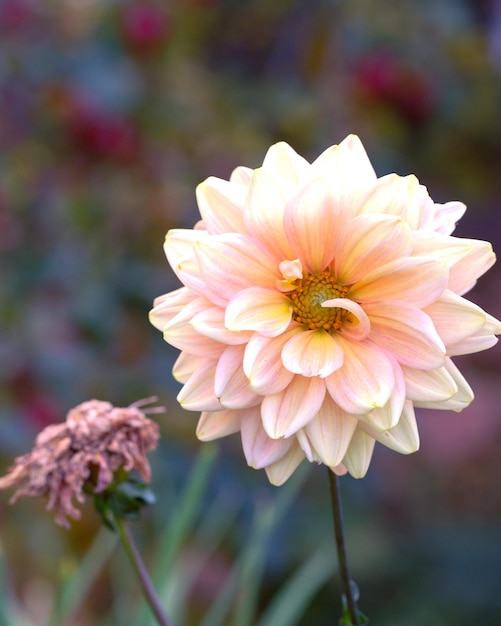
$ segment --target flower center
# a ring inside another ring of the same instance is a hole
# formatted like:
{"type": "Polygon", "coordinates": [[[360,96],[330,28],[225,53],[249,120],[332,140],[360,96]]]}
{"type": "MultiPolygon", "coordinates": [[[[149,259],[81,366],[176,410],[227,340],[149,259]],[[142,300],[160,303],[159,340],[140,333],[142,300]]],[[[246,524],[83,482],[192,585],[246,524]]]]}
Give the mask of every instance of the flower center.
{"type": "Polygon", "coordinates": [[[293,311],[292,316],[294,320],[312,330],[322,328],[328,331],[340,329],[346,317],[350,315],[347,309],[331,307],[321,307],[322,303],[328,300],[347,297],[348,288],[337,284],[328,270],[320,273],[307,275],[299,281],[295,289],[287,294],[293,303],[293,311]]]}

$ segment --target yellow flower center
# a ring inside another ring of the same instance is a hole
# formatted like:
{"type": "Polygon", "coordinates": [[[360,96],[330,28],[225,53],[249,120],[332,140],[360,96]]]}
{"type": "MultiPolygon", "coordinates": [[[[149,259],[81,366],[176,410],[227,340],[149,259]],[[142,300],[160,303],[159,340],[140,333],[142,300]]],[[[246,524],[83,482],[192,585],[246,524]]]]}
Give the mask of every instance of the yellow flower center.
{"type": "Polygon", "coordinates": [[[294,320],[312,330],[322,328],[328,331],[333,330],[339,330],[349,313],[346,309],[333,307],[321,307],[323,302],[337,298],[345,298],[348,292],[348,288],[337,284],[328,270],[317,274],[310,274],[299,280],[295,289],[287,294],[293,303],[293,311],[292,316],[294,320]]]}

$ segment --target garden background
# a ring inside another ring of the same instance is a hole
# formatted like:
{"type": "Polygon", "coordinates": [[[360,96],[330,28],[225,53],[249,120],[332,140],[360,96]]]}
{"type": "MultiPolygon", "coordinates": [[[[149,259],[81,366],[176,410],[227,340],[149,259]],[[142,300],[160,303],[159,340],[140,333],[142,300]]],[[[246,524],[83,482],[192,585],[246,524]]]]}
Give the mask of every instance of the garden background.
{"type": "MultiPolygon", "coordinates": [[[[197,219],[194,186],[212,174],[226,179],[236,165],[259,166],[270,144],[284,139],[309,160],[350,133],[359,134],[379,175],[415,173],[436,201],[461,200],[469,207],[455,234],[489,240],[501,252],[501,4],[495,0],[349,0],[44,0],[0,0],[0,461],[3,474],[15,455],[27,452],[37,432],[86,399],[99,398],[121,406],[155,393],[168,411],[158,417],[163,442],[151,457],[158,504],[133,528],[148,562],[164,582],[160,590],[178,626],[332,625],[340,613],[327,478],[323,467],[307,466],[280,489],[269,486],[264,472],[247,469],[237,435],[213,445],[197,443],[194,433],[198,415],[182,411],[174,400],[179,388],[169,373],[177,354],[147,322],[153,298],[178,286],[162,252],[163,237],[168,228],[192,226],[197,219]],[[285,622],[287,606],[297,619],[285,622]]],[[[501,349],[456,359],[477,397],[464,413],[420,411],[421,451],[407,458],[377,446],[370,472],[362,482],[343,477],[348,546],[353,575],[362,590],[360,605],[373,624],[417,626],[497,626],[501,621],[501,349]]],[[[99,519],[89,505],[70,531],[57,528],[41,502],[24,500],[11,509],[1,493],[0,526],[2,553],[0,625],[11,626],[146,625],[135,582],[109,531],[99,532],[99,519]]],[[[472,300],[496,316],[501,317],[501,269],[496,265],[473,291],[472,300]]]]}

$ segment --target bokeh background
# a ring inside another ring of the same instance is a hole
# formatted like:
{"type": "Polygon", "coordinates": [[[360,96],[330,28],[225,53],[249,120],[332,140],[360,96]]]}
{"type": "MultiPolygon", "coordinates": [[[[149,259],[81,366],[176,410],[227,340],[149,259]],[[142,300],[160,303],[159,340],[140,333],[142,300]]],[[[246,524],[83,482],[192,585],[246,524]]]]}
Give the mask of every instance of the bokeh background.
{"type": "MultiPolygon", "coordinates": [[[[469,207],[455,234],[489,240],[501,251],[501,4],[496,0],[246,0],[0,0],[0,468],[3,473],[15,455],[28,451],[39,428],[63,419],[68,409],[88,398],[106,399],[120,406],[155,393],[168,412],[159,418],[163,442],[152,458],[158,504],[135,529],[149,563],[169,558],[160,549],[172,533],[197,463],[205,464],[203,484],[191,505],[191,530],[183,534],[170,581],[178,592],[178,625],[198,625],[223,592],[231,597],[221,624],[253,626],[244,595],[226,590],[244,549],[262,537],[247,555],[247,581],[259,581],[253,604],[261,617],[287,578],[320,549],[335,559],[325,470],[312,465],[287,490],[269,487],[264,473],[247,468],[236,436],[216,446],[197,444],[194,433],[197,415],[181,411],[174,400],[179,388],[169,373],[176,354],[147,322],[153,298],[178,286],[162,254],[163,235],[171,227],[191,227],[197,218],[194,186],[209,175],[227,178],[236,165],[259,166],[269,145],[283,139],[310,160],[353,131],[362,139],[379,175],[416,173],[436,201],[463,200],[469,207]],[[211,451],[200,462],[199,451],[204,445],[211,451]]],[[[474,404],[462,413],[428,411],[420,413],[421,451],[406,458],[378,447],[365,480],[342,479],[352,572],[362,590],[361,605],[373,624],[423,626],[498,625],[501,621],[501,349],[456,359],[477,394],[474,404]]],[[[10,509],[7,494],[0,494],[3,603],[13,608],[4,625],[146,625],[132,616],[138,590],[119,551],[114,553],[108,537],[97,536],[111,556],[68,601],[60,598],[60,589],[76,578],[100,525],[90,506],[69,532],[55,527],[42,502],[24,501],[10,509]],[[67,601],[72,609],[55,614],[53,605],[67,601]]],[[[318,580],[294,624],[321,626],[334,624],[340,614],[339,589],[326,563],[316,560],[303,580],[318,580]]],[[[496,266],[477,286],[470,297],[497,317],[501,317],[501,271],[496,266]]]]}

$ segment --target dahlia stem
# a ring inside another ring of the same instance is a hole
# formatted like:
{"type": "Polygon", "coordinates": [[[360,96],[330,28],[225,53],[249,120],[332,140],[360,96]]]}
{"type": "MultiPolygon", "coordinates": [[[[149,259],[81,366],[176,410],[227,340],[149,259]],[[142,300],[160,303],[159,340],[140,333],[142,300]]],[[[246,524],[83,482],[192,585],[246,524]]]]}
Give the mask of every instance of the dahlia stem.
{"type": "Polygon", "coordinates": [[[333,517],[335,538],[339,565],[339,570],[344,599],[343,606],[344,614],[347,608],[348,615],[343,614],[343,618],[340,624],[350,624],[350,626],[360,626],[360,613],[357,604],[356,591],[356,587],[354,582],[351,578],[349,570],[343,526],[343,516],[339,478],[334,472],[327,468],[329,479],[331,501],[333,517]],[[350,622],[344,620],[349,616],[350,622]]]}
{"type": "Polygon", "coordinates": [[[138,578],[145,598],[151,609],[157,621],[160,626],[173,626],[161,604],[145,565],[131,532],[124,520],[118,516],[115,516],[115,521],[120,537],[123,546],[138,578]]]}

